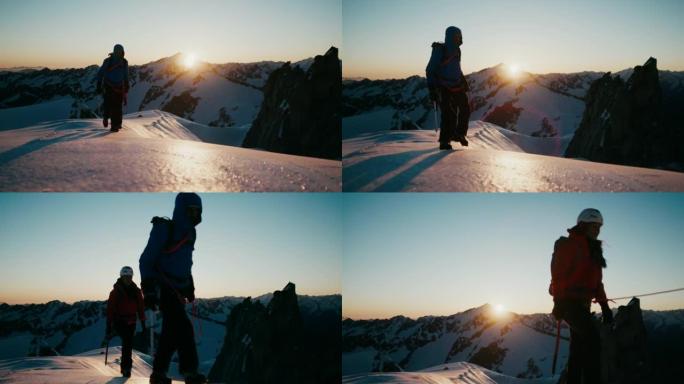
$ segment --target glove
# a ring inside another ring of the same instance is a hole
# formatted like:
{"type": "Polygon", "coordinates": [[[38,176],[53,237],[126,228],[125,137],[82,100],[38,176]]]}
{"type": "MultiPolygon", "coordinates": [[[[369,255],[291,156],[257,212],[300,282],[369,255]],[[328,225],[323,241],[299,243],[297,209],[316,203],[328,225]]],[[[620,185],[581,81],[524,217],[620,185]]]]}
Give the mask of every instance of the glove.
{"type": "Polygon", "coordinates": [[[602,319],[604,324],[611,324],[613,321],[613,314],[607,302],[602,302],[600,304],[602,312],[602,319]]]}
{"type": "Polygon", "coordinates": [[[195,293],[194,280],[192,276],[190,278],[190,285],[188,291],[186,295],[188,302],[192,303],[195,299],[195,293]]]}
{"type": "Polygon", "coordinates": [[[156,281],[153,279],[146,279],[141,282],[141,286],[143,294],[143,298],[145,306],[145,308],[155,311],[159,303],[159,298],[156,281]]]}
{"type": "Polygon", "coordinates": [[[558,321],[562,320],[562,311],[560,306],[554,300],[554,306],[552,310],[552,314],[554,318],[558,321]]]}
{"type": "Polygon", "coordinates": [[[439,104],[439,94],[437,89],[433,87],[429,88],[429,93],[430,101],[439,104]]]}

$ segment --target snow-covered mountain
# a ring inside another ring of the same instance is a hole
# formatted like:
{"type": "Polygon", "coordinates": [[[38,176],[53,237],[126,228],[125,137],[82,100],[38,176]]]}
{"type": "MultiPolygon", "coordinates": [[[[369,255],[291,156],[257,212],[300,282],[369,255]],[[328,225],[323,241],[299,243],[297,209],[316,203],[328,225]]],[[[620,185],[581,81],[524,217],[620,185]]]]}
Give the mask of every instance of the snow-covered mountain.
{"type": "MultiPolygon", "coordinates": [[[[368,192],[417,191],[445,192],[452,191],[491,192],[552,192],[597,191],[684,191],[684,174],[680,172],[616,165],[550,156],[564,147],[568,138],[557,137],[543,138],[529,136],[480,121],[471,121],[468,135],[470,143],[468,149],[457,146],[455,151],[439,151],[437,143],[437,133],[433,130],[381,131],[343,140],[343,190],[368,192]]],[[[370,112],[367,116],[384,112],[370,112]]]]}
{"type": "MultiPolygon", "coordinates": [[[[562,143],[551,155],[562,156],[568,143],[581,122],[585,106],[584,98],[591,84],[602,76],[601,72],[538,74],[523,72],[512,74],[506,65],[502,64],[466,75],[470,88],[471,120],[481,120],[527,136],[553,139],[562,143]]],[[[344,80],[343,85],[343,139],[356,137],[360,134],[395,129],[435,129],[435,123],[432,105],[429,100],[425,77],[413,76],[405,79],[383,80],[344,80]]],[[[660,82],[666,98],[675,99],[684,95],[684,72],[660,71],[660,82]]],[[[612,74],[626,80],[634,70],[628,69],[612,74]]]]}
{"type": "MultiPolygon", "coordinates": [[[[152,357],[134,350],[132,356],[133,361],[132,376],[126,379],[120,376],[120,361],[121,351],[120,347],[110,347],[108,363],[104,365],[105,352],[104,348],[91,350],[78,355],[68,356],[31,357],[0,360],[0,382],[8,384],[33,384],[37,383],[48,384],[78,383],[101,384],[126,383],[133,384],[147,384],[152,371],[152,357]]],[[[177,363],[171,363],[169,377],[173,378],[173,384],[179,384],[183,382],[178,374],[177,363]]]]}
{"type": "MultiPolygon", "coordinates": [[[[96,349],[101,347],[106,323],[104,311],[106,307],[106,301],[82,301],[69,304],[57,300],[42,304],[10,305],[4,303],[0,305],[0,359],[6,359],[40,355],[73,355],[96,349]]],[[[245,297],[221,297],[223,298],[196,299],[196,315],[190,303],[186,308],[195,328],[198,351],[203,369],[208,372],[222,346],[226,330],[225,322],[233,307],[244,301],[245,297]]],[[[341,318],[341,295],[316,296],[298,295],[299,308],[303,321],[315,321],[320,318],[329,318],[331,314],[341,318]]],[[[138,334],[133,347],[139,351],[147,352],[148,344],[147,339],[138,334]]],[[[266,294],[253,299],[267,305],[273,294],[266,294]]],[[[114,338],[111,345],[119,345],[118,338],[114,338]]],[[[160,332],[159,323],[155,332],[160,332]]]]}
{"type": "MultiPolygon", "coordinates": [[[[250,125],[259,111],[263,97],[262,89],[270,74],[286,63],[269,61],[250,63],[237,63],[215,64],[199,62],[188,68],[183,63],[183,54],[178,54],[139,66],[130,66],[130,89],[124,113],[129,113],[146,110],[159,109],[202,124],[222,128],[238,128],[250,125]]],[[[93,112],[101,116],[101,96],[95,93],[95,78],[99,64],[83,68],[67,69],[50,69],[0,72],[0,110],[9,109],[2,117],[0,129],[17,128],[43,121],[71,118],[84,118],[93,117],[93,112]],[[14,108],[34,106],[47,114],[24,114],[14,108]],[[15,120],[7,118],[11,115],[22,115],[23,119],[15,120]]],[[[306,70],[311,63],[310,58],[291,64],[306,70]]]]}
{"type": "MultiPolygon", "coordinates": [[[[71,119],[50,121],[23,128],[0,131],[0,190],[25,191],[170,191],[186,190],[209,191],[338,191],[341,187],[341,163],[337,161],[283,154],[212,143],[228,144],[241,142],[246,131],[235,128],[216,128],[193,122],[159,110],[152,110],[133,113],[125,116],[122,130],[116,134],[104,129],[99,119],[71,119]]],[[[4,119],[6,110],[0,110],[0,118],[4,119]]]]}
{"type": "MultiPolygon", "coordinates": [[[[548,314],[519,315],[514,313],[499,313],[489,304],[449,316],[427,316],[416,319],[399,316],[390,319],[372,320],[357,320],[347,319],[343,321],[343,346],[342,369],[350,383],[381,382],[368,379],[354,381],[350,375],[387,371],[417,371],[443,364],[466,362],[513,377],[522,378],[535,378],[550,377],[555,340],[555,320],[548,314]]],[[[681,343],[684,338],[684,310],[668,311],[643,311],[643,318],[649,339],[651,357],[663,371],[662,375],[667,376],[673,373],[670,365],[681,359],[684,353],[681,343]]],[[[558,373],[567,360],[569,332],[564,323],[561,333],[558,373]]],[[[431,382],[425,378],[417,377],[415,382],[431,382]]],[[[456,368],[465,369],[472,367],[465,365],[456,368]]],[[[492,377],[490,382],[502,382],[492,377]]],[[[440,371],[443,367],[430,370],[440,371]]],[[[444,374],[454,373],[450,370],[444,374]]],[[[397,378],[405,377],[400,374],[397,378]]]]}

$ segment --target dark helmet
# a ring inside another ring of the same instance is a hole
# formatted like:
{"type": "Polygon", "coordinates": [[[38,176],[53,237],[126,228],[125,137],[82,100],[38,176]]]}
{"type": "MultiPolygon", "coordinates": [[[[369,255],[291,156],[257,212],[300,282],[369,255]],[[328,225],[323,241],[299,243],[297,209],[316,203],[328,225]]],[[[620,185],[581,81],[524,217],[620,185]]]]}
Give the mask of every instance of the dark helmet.
{"type": "Polygon", "coordinates": [[[116,44],[113,49],[113,53],[122,57],[124,56],[124,47],[120,44],[116,44]]]}

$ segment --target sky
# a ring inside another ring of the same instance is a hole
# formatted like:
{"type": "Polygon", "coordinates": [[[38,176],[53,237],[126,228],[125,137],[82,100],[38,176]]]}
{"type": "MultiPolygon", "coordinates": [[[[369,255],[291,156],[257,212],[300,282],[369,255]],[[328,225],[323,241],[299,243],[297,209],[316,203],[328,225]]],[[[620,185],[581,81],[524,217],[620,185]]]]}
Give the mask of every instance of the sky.
{"type": "MultiPolygon", "coordinates": [[[[39,303],[57,299],[65,302],[106,299],[123,265],[129,265],[135,270],[134,281],[139,284],[138,260],[147,242],[151,228],[150,219],[155,216],[172,216],[175,193],[1,193],[0,201],[0,303],[39,303]]],[[[198,235],[193,258],[193,273],[197,297],[256,296],[281,289],[290,281],[295,282],[298,293],[314,295],[341,293],[341,200],[335,193],[307,194],[271,193],[223,194],[199,194],[203,200],[203,220],[196,229],[198,235]]]]}
{"type": "Polygon", "coordinates": [[[119,0],[115,1],[75,0],[48,1],[40,0],[1,0],[0,6],[0,67],[45,66],[52,68],[81,67],[93,64],[100,64],[116,43],[122,43],[130,64],[144,64],[179,52],[196,55],[198,60],[214,63],[249,62],[264,60],[295,61],[325,53],[329,46],[341,46],[341,0],[202,0],[192,1],[170,0],[119,0]]]}
{"type": "Polygon", "coordinates": [[[425,67],[430,55],[432,42],[444,40],[446,26],[455,25],[463,30],[462,67],[466,74],[503,63],[534,73],[594,71],[617,71],[642,64],[651,56],[657,58],[659,69],[684,70],[684,23],[680,22],[684,11],[684,2],[680,0],[643,1],[639,0],[569,0],[557,1],[529,0],[508,1],[476,0],[343,0],[343,76],[352,78],[365,77],[373,79],[402,78],[412,75],[425,75],[425,67]]]}
{"type": "MultiPolygon", "coordinates": [[[[453,314],[489,303],[517,313],[550,313],[553,305],[548,289],[550,278],[550,263],[555,241],[576,223],[577,214],[586,207],[598,208],[604,215],[604,224],[600,237],[604,242],[604,252],[607,262],[603,280],[608,297],[612,298],[684,287],[684,259],[681,252],[684,247],[684,194],[650,193],[585,193],[483,194],[473,193],[409,193],[405,194],[344,194],[343,222],[344,238],[342,271],[343,279],[343,316],[355,319],[384,318],[400,315],[412,317],[453,314]]],[[[684,308],[684,292],[641,298],[641,308],[659,310],[684,308]]],[[[628,300],[616,302],[625,305],[628,300]]],[[[594,304],[594,311],[601,310],[594,304]]]]}

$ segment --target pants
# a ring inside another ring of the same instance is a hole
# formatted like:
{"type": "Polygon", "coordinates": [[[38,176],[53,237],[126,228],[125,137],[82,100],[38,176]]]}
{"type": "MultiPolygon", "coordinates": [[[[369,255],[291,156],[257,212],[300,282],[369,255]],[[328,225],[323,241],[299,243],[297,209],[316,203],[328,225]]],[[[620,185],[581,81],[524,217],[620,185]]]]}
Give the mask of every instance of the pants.
{"type": "Polygon", "coordinates": [[[111,119],[111,127],[115,129],[121,128],[122,124],[123,94],[116,91],[109,86],[105,85],[104,90],[103,117],[105,119],[111,119]]]}
{"type": "Polygon", "coordinates": [[[122,371],[125,370],[130,370],[132,366],[132,356],[133,340],[135,332],[136,324],[129,324],[123,321],[119,321],[114,323],[114,329],[117,335],[121,338],[122,344],[122,348],[121,367],[122,371]]]}
{"type": "Polygon", "coordinates": [[[441,127],[439,141],[441,143],[448,143],[454,139],[460,137],[465,137],[467,133],[470,111],[468,99],[465,92],[453,93],[441,87],[440,92],[441,100],[440,104],[441,114],[441,127]]]}
{"type": "Polygon", "coordinates": [[[581,383],[588,384],[601,383],[601,367],[600,336],[590,311],[590,302],[585,302],[577,300],[559,300],[556,304],[557,309],[553,311],[570,326],[570,345],[569,356],[567,366],[567,384],[581,383]]]}
{"type": "Polygon", "coordinates": [[[160,295],[160,309],[163,317],[162,324],[162,331],[160,336],[157,350],[154,358],[153,369],[156,372],[165,374],[168,370],[170,362],[174,352],[178,351],[179,365],[179,371],[182,374],[188,372],[192,373],[197,372],[199,361],[195,343],[193,326],[185,311],[185,306],[174,290],[166,286],[162,285],[160,295]]]}

